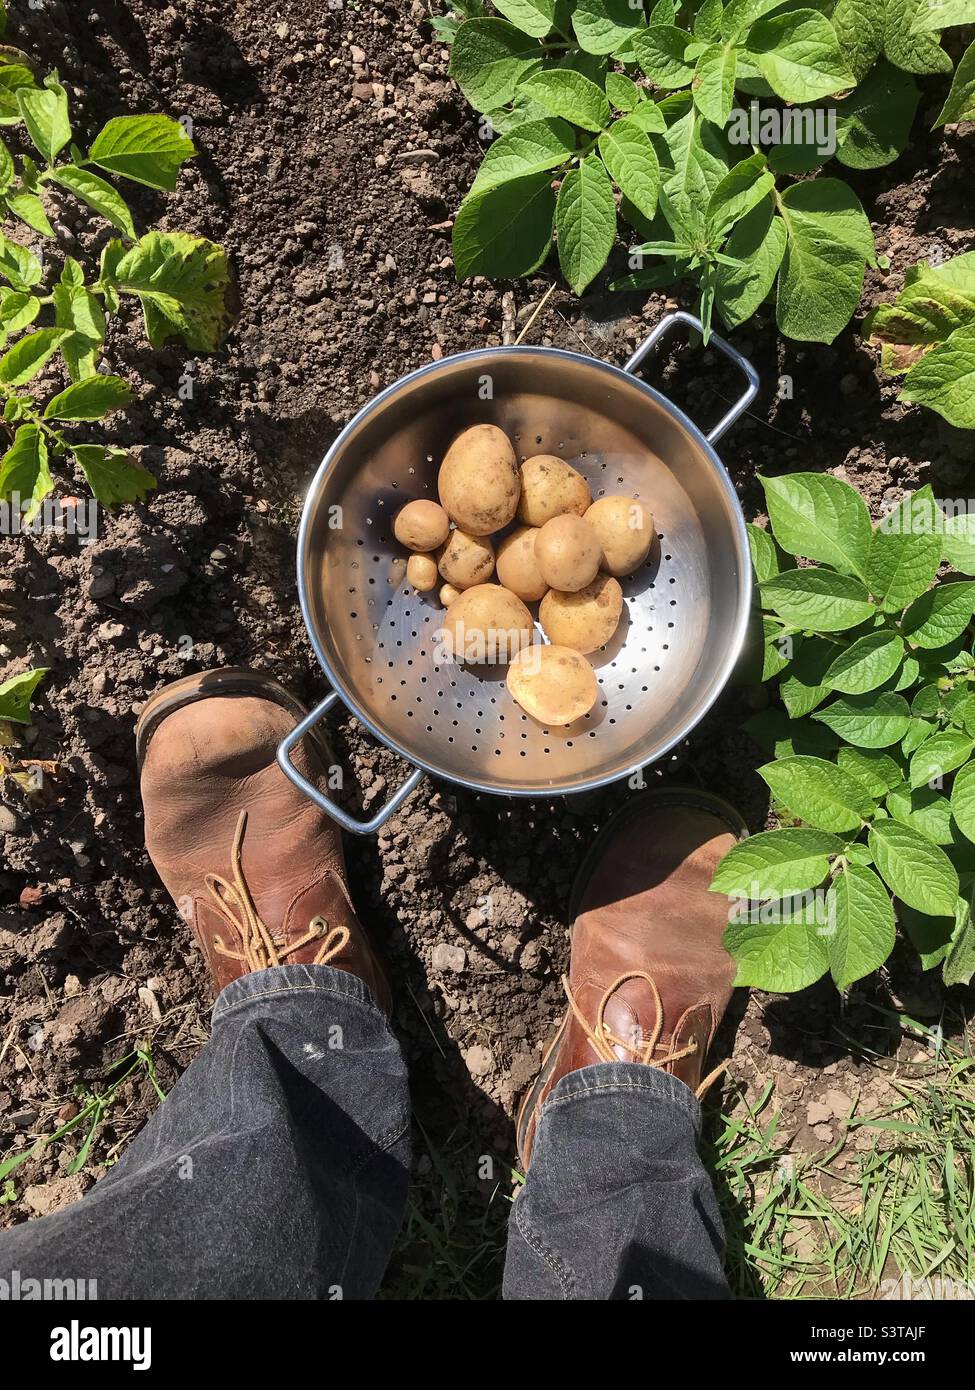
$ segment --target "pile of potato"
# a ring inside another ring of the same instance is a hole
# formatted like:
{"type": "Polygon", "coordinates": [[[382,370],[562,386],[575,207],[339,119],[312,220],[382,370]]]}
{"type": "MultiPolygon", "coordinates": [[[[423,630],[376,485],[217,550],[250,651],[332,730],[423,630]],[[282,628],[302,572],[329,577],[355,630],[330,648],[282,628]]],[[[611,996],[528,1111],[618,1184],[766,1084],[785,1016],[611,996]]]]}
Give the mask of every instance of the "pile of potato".
{"type": "Polygon", "coordinates": [[[596,676],[585,656],[605,645],[616,631],[624,606],[619,578],[634,572],[646,559],[655,538],[654,518],[641,501],[620,495],[593,501],[585,478],[562,459],[548,454],[529,457],[520,466],[507,435],[494,425],[479,424],[462,431],[451,443],[437,476],[440,505],[424,498],[407,503],[395,518],[394,534],[411,552],[406,571],[407,581],[420,592],[432,591],[442,580],[439,597],[446,610],[442,628],[443,643],[455,660],[471,663],[510,663],[506,683],[513,698],[529,715],[545,724],[563,726],[589,712],[597,698],[596,676]],[[539,642],[529,604],[539,602],[538,619],[549,644],[539,642]],[[518,526],[494,543],[491,538],[517,520],[518,526]]]}

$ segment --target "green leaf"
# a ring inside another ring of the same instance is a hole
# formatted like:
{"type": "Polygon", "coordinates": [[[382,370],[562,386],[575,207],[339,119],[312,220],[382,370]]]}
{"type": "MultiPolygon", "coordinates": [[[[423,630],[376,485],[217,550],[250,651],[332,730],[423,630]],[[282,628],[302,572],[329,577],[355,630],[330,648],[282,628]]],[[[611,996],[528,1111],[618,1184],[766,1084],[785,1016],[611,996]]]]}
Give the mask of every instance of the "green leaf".
{"type": "Polygon", "coordinates": [[[225,251],[215,243],[183,233],[150,232],[144,236],[117,261],[111,281],[114,288],[137,295],[142,301],[147,335],[152,346],[159,349],[171,336],[178,336],[193,350],[214,351],[232,324],[232,315],[226,303],[230,282],[230,273],[225,251]]]}
{"type": "Polygon", "coordinates": [[[19,497],[25,523],[30,523],[38,513],[44,498],[52,491],[54,485],[48,467],[48,451],[43,433],[37,425],[23,424],[17,430],[14,442],[0,460],[0,500],[9,501],[15,496],[19,497]]]}
{"type": "MultiPolygon", "coordinates": [[[[632,112],[641,101],[641,95],[640,90],[632,80],[623,74],[611,72],[607,74],[605,86],[607,96],[612,106],[626,113],[632,112]]],[[[664,129],[664,124],[661,118],[660,127],[664,129]]],[[[653,104],[649,103],[655,111],[653,104]]]]}
{"type": "Polygon", "coordinates": [[[811,9],[800,9],[760,20],[750,28],[746,41],[746,50],[755,60],[762,74],[779,97],[789,102],[812,102],[828,95],[847,90],[855,85],[855,79],[848,69],[835,32],[828,19],[811,9]]]}
{"type": "Polygon", "coordinates": [[[501,14],[521,31],[536,38],[544,38],[553,28],[556,7],[555,0],[493,0],[494,6],[501,14]]]}
{"type": "Polygon", "coordinates": [[[820,757],[835,750],[838,741],[831,731],[806,719],[790,719],[783,709],[772,708],[762,711],[745,722],[743,728],[759,745],[778,759],[805,754],[820,757]]]}
{"type": "Polygon", "coordinates": [[[575,137],[571,127],[561,119],[546,118],[541,120],[523,124],[497,139],[487,150],[468,196],[479,194],[485,190],[511,180],[546,171],[566,162],[575,151],[575,137]]]}
{"type": "Polygon", "coordinates": [[[716,43],[709,46],[698,59],[695,72],[696,84],[694,98],[697,106],[705,118],[723,127],[727,122],[734,104],[735,84],[737,72],[737,51],[733,45],[716,43]]]}
{"type": "Polygon", "coordinates": [[[570,69],[534,73],[522,82],[520,89],[549,112],[589,131],[599,131],[610,124],[612,114],[608,100],[598,86],[583,75],[570,69]]]}
{"type": "Polygon", "coordinates": [[[845,61],[858,82],[862,82],[873,66],[883,47],[885,11],[885,0],[837,0],[830,17],[845,61]]]}
{"type": "Polygon", "coordinates": [[[966,630],[975,612],[975,582],[963,581],[954,583],[942,583],[915,600],[908,608],[902,621],[901,630],[909,642],[918,647],[931,649],[946,645],[966,630]]]}
{"type": "Polygon", "coordinates": [[[786,231],[784,221],[774,214],[774,205],[771,198],[767,198],[743,218],[733,229],[724,249],[739,264],[733,268],[720,264],[716,272],[715,305],[727,328],[734,328],[748,319],[768,297],[782,261],[786,244],[786,231]]]}
{"type": "Polygon", "coordinates": [[[724,934],[724,946],[739,966],[734,984],[787,993],[803,989],[820,978],[829,967],[828,947],[822,926],[816,919],[816,903],[803,902],[796,908],[766,909],[730,923],[724,934]]]}
{"type": "Polygon", "coordinates": [[[928,0],[886,0],[886,15],[884,37],[884,52],[891,63],[909,72],[921,74],[951,71],[952,61],[938,43],[925,34],[914,32],[914,22],[921,10],[928,8],[928,0]]]}
{"type": "Polygon", "coordinates": [[[721,23],[721,35],[727,39],[736,39],[753,23],[785,4],[787,0],[730,0],[724,11],[721,23]]]}
{"type": "Polygon", "coordinates": [[[861,784],[830,762],[815,757],[795,756],[762,766],[756,770],[769,786],[777,801],[797,818],[818,829],[841,832],[859,828],[864,821],[873,814],[874,803],[861,784]]]}
{"type": "MultiPolygon", "coordinates": [[[[902,904],[898,912],[899,919],[909,939],[919,954],[923,970],[930,970],[943,961],[950,948],[951,937],[956,924],[956,916],[945,916],[937,917],[921,912],[902,904]]],[[[960,895],[956,903],[963,913],[968,909],[960,895]]]]}
{"type": "Polygon", "coordinates": [[[953,915],[959,885],[957,873],[944,851],[910,827],[891,819],[881,819],[870,825],[868,841],[877,869],[893,893],[911,907],[931,915],[953,915]]]}
{"type": "Polygon", "coordinates": [[[102,505],[110,507],[120,503],[140,500],[157,486],[154,476],[139,465],[123,449],[98,445],[72,445],[71,449],[94,495],[102,505]]]}
{"type": "Polygon", "coordinates": [[[33,295],[19,292],[3,287],[0,291],[0,326],[8,335],[17,332],[36,320],[41,307],[39,299],[33,295]]]}
{"type": "Polygon", "coordinates": [[[614,241],[616,228],[616,209],[610,180],[602,163],[596,155],[590,155],[564,178],[559,192],[556,211],[556,231],[560,264],[565,277],[576,294],[581,294],[606,263],[614,241]]]}
{"type": "Polygon", "coordinates": [[[781,555],[774,539],[770,533],[752,523],[746,523],[746,527],[752,564],[757,582],[762,583],[772,578],[781,571],[781,555]]]}
{"type": "Polygon", "coordinates": [[[936,844],[950,844],[953,839],[951,805],[947,798],[934,789],[927,787],[911,788],[909,783],[904,782],[890,792],[886,800],[886,806],[892,817],[900,823],[908,825],[936,844]]]}
{"type": "Polygon", "coordinates": [[[0,720],[26,724],[30,724],[30,702],[36,688],[50,668],[34,668],[12,677],[0,683],[0,720]]]}
{"type": "Polygon", "coordinates": [[[839,654],[825,674],[823,683],[835,690],[854,695],[867,693],[888,681],[899,669],[904,653],[903,638],[888,630],[880,629],[860,637],[839,654]]]}
{"type": "Polygon", "coordinates": [[[72,165],[58,166],[53,175],[54,180],[119,229],[130,239],[134,241],[137,235],[130,210],[124,200],[112,185],[87,169],[78,168],[72,165]]]}
{"type": "Polygon", "coordinates": [[[457,277],[461,281],[475,275],[496,279],[529,274],[541,265],[551,249],[556,200],[549,175],[542,173],[507,182],[476,194],[469,194],[462,203],[453,228],[452,245],[457,277]]]}
{"type": "Polygon", "coordinates": [[[696,39],[708,43],[716,43],[721,37],[721,25],[723,13],[723,7],[722,0],[703,0],[694,17],[693,24],[693,34],[696,39]]]}
{"type": "MultiPolygon", "coordinates": [[[[629,113],[629,120],[648,133],[664,133],[667,129],[664,117],[658,104],[652,101],[643,101],[629,113]]],[[[607,92],[609,89],[609,79],[614,74],[610,74],[607,80],[607,92]]]]}
{"type": "Polygon", "coordinates": [[[907,147],[920,96],[919,89],[911,76],[891,66],[882,60],[859,88],[843,102],[837,113],[837,157],[842,164],[854,169],[871,169],[888,165],[907,147]]]}
{"type": "Polygon", "coordinates": [[[702,122],[698,112],[693,109],[675,121],[666,131],[665,142],[674,170],[662,169],[661,204],[668,222],[679,241],[692,241],[705,238],[705,215],[710,196],[728,171],[731,163],[723,134],[712,123],[702,122]]]}
{"type": "Polygon", "coordinates": [[[29,227],[47,237],[54,237],[54,232],[40,199],[37,195],[27,192],[7,194],[6,201],[9,210],[29,227]]]}
{"type": "Polygon", "coordinates": [[[89,150],[88,159],[104,170],[154,188],[174,191],[181,165],[197,153],[193,143],[180,123],[162,114],[114,117],[102,129],[89,150]]]}
{"type": "Polygon", "coordinates": [[[951,809],[958,827],[969,840],[975,842],[975,763],[969,763],[960,769],[954,780],[951,795],[951,809]]]}
{"type": "Polygon", "coordinates": [[[847,185],[836,179],[819,178],[790,186],[781,196],[780,205],[788,236],[778,284],[777,321],[782,332],[801,341],[832,342],[852,317],[860,298],[866,262],[874,260],[873,232],[857,198],[847,185]]]}
{"type": "Polygon", "coordinates": [[[68,421],[91,421],[100,419],[112,411],[128,405],[133,398],[132,388],[118,376],[96,374],[67,388],[49,401],[44,409],[44,418],[68,421]]]}
{"type": "Polygon", "coordinates": [[[848,863],[837,875],[830,889],[827,904],[827,915],[834,930],[828,938],[831,973],[838,989],[844,990],[857,980],[871,973],[882,965],[893,949],[896,937],[893,907],[887,890],[872,869],[848,863]]]}
{"type": "Polygon", "coordinates": [[[82,284],[62,280],[61,284],[55,285],[53,292],[56,325],[67,330],[59,345],[60,352],[66,363],[71,380],[76,382],[95,374],[99,355],[106,331],[105,315],[97,297],[82,284]]]}
{"type": "Polygon", "coordinates": [[[975,746],[975,741],[955,729],[945,729],[933,735],[912,755],[910,767],[910,787],[916,789],[942,779],[968,760],[975,746]]]}
{"type": "Polygon", "coordinates": [[[801,644],[787,676],[783,677],[780,684],[780,694],[790,716],[795,719],[807,715],[829,695],[829,689],[822,683],[826,672],[833,659],[836,649],[834,644],[821,638],[801,639],[801,644]]]}
{"type": "Polygon", "coordinates": [[[947,98],[935,123],[936,127],[972,119],[975,112],[975,41],[965,51],[956,68],[947,98]]]}
{"type": "Polygon", "coordinates": [[[963,878],[956,906],[955,918],[943,969],[943,978],[945,985],[969,985],[975,972],[975,922],[973,918],[973,899],[975,895],[975,883],[969,874],[963,878]]]}
{"type": "Polygon", "coordinates": [[[865,578],[870,590],[888,612],[900,612],[911,602],[925,592],[937,573],[940,563],[942,544],[937,535],[913,531],[912,501],[909,497],[879,523],[871,538],[865,578]]]}
{"type": "Polygon", "coordinates": [[[919,6],[912,23],[912,33],[936,32],[952,26],[975,24],[975,5],[972,0],[927,0],[927,3],[919,6]]]}
{"type": "Polygon", "coordinates": [[[52,164],[60,150],[72,139],[66,92],[56,81],[49,81],[44,89],[18,88],[17,101],[31,140],[48,165],[52,164]]]}
{"type": "Polygon", "coordinates": [[[28,66],[23,63],[4,62],[0,69],[0,124],[9,125],[20,123],[22,117],[17,97],[18,91],[23,88],[36,89],[35,76],[28,66]]]}
{"type": "Polygon", "coordinates": [[[906,734],[901,743],[901,748],[904,755],[909,757],[922,743],[936,732],[937,726],[928,721],[914,717],[906,734]]]}
{"type": "Polygon", "coordinates": [[[0,233],[0,275],[8,281],[16,291],[26,292],[39,283],[43,275],[43,267],[41,261],[29,250],[18,243],[11,241],[0,233]]]}
{"type": "Polygon", "coordinates": [[[907,372],[900,397],[904,401],[925,405],[941,414],[950,424],[963,429],[975,429],[975,324],[955,329],[945,340],[923,355],[907,372]]]}
{"type": "Polygon", "coordinates": [[[588,53],[599,55],[613,53],[625,43],[637,29],[642,28],[645,22],[641,9],[630,5],[629,0],[576,0],[572,17],[573,27],[581,48],[588,53]]]}
{"type": "Polygon", "coordinates": [[[836,836],[820,830],[799,828],[777,830],[752,836],[732,848],[720,862],[710,885],[710,890],[757,901],[767,898],[787,896],[820,885],[828,873],[829,856],[842,852],[843,844],[836,836]]]}
{"type": "Polygon", "coordinates": [[[824,709],[819,710],[811,717],[825,724],[848,743],[861,748],[885,748],[901,740],[907,732],[910,722],[910,712],[907,701],[900,695],[890,691],[867,697],[850,697],[837,700],[824,709]]]}
{"type": "Polygon", "coordinates": [[[655,217],[660,179],[660,168],[656,153],[646,133],[627,117],[615,122],[599,136],[598,144],[599,152],[613,181],[639,211],[648,218],[655,217]]]}
{"type": "Polygon", "coordinates": [[[941,538],[941,553],[955,570],[967,575],[975,575],[975,512],[965,512],[945,517],[941,538]]]}
{"type": "Polygon", "coordinates": [[[640,67],[645,74],[656,86],[666,89],[676,89],[689,85],[695,74],[694,66],[686,61],[685,54],[691,37],[676,25],[655,24],[647,29],[637,32],[633,37],[633,47],[640,67]]]}
{"type": "Polygon", "coordinates": [[[65,333],[60,328],[43,328],[24,337],[0,357],[0,382],[7,386],[23,385],[35,376],[57,349],[65,333]]]}
{"type": "Polygon", "coordinates": [[[842,631],[858,625],[871,616],[875,610],[862,583],[854,578],[817,568],[787,570],[761,586],[762,601],[793,626],[824,632],[842,631]]]}
{"type": "Polygon", "coordinates": [[[764,488],[771,527],[777,540],[788,553],[831,565],[847,574],[865,575],[872,538],[872,529],[869,514],[859,493],[847,484],[827,474],[797,473],[774,478],[758,477],[764,488]]]}
{"type": "Polygon", "coordinates": [[[895,758],[879,749],[865,749],[845,746],[840,748],[837,754],[837,762],[841,769],[861,783],[873,798],[881,799],[903,782],[903,772],[895,758]]]}
{"type": "Polygon", "coordinates": [[[706,213],[706,224],[711,244],[718,245],[734,224],[767,198],[775,183],[774,176],[767,170],[764,155],[754,154],[735,165],[721,180],[711,194],[706,213]]]}

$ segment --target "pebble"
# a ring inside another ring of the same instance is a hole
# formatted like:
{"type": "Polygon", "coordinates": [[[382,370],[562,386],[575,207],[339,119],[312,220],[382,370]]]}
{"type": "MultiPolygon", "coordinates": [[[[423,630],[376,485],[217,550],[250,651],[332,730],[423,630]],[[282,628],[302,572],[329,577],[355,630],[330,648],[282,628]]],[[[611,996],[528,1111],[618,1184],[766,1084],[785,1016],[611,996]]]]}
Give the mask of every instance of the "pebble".
{"type": "Polygon", "coordinates": [[[480,1045],[476,1045],[464,1050],[462,1054],[469,1073],[474,1077],[485,1077],[493,1071],[495,1064],[493,1053],[490,1048],[480,1045]]]}
{"type": "Polygon", "coordinates": [[[432,968],[436,971],[451,971],[459,973],[465,969],[467,960],[466,951],[461,947],[442,942],[434,947],[431,960],[432,968]]]}
{"type": "Polygon", "coordinates": [[[0,804],[0,834],[18,835],[23,833],[22,822],[15,812],[5,805],[0,804]]]}

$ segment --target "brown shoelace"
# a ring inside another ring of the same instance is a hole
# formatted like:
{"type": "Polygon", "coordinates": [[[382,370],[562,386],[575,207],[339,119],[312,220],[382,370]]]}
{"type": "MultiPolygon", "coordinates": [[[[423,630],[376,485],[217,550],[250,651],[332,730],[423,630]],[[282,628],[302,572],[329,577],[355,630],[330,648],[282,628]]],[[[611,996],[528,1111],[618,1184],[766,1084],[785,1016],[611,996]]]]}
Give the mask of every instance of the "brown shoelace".
{"type": "Polygon", "coordinates": [[[217,909],[239,939],[242,950],[235,950],[227,946],[221,936],[215,935],[213,939],[214,950],[220,955],[244,964],[249,971],[256,971],[279,965],[296,951],[316,940],[322,943],[313,960],[313,964],[325,964],[348,945],[350,934],[346,926],[331,928],[323,917],[311,918],[306,935],[287,945],[276,942],[257,910],[244,875],[242,865],[242,849],[247,820],[247,810],[242,810],[238,818],[232,851],[233,883],[217,874],[206,874],[205,882],[217,909]]]}
{"type": "MultiPolygon", "coordinates": [[[[574,997],[567,976],[561,978],[570,1008],[600,1060],[611,1062],[620,1061],[616,1048],[630,1053],[635,1061],[663,1069],[667,1066],[697,1052],[698,1044],[694,1039],[682,1048],[672,1048],[655,1057],[664,1027],[664,1011],[659,991],[652,977],[644,971],[632,971],[618,977],[605,991],[600,1002],[594,1027],[587,1020],[574,997]],[[617,1036],[605,1023],[605,1013],[609,1000],[616,990],[631,979],[641,979],[650,987],[656,1010],[655,1023],[648,1040],[628,1041],[617,1036]]],[[[696,1088],[695,1095],[700,1099],[727,1067],[724,1063],[711,1071],[696,1088]]]]}

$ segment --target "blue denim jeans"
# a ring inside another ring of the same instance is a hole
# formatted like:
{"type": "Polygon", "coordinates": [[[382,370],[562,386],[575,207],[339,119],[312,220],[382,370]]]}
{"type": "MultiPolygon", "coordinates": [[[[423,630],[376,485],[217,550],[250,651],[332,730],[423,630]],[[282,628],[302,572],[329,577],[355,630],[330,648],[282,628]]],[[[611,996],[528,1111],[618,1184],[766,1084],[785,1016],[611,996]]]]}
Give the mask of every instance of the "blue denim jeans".
{"type": "MultiPolygon", "coordinates": [[[[358,977],[326,966],[286,965],[243,977],[227,987],[215,1003],[211,1039],[113,1169],[72,1207],[0,1233],[0,1279],[96,1279],[99,1299],[365,1299],[377,1293],[403,1216],[408,1192],[410,1107],[405,1060],[387,1021],[358,977]]],[[[714,1193],[695,1150],[701,1122],[698,1103],[686,1086],[652,1067],[621,1064],[596,1064],[564,1077],[545,1104],[529,1173],[511,1217],[503,1296],[509,1299],[728,1298],[722,1267],[722,1233],[714,1193]]]]}

